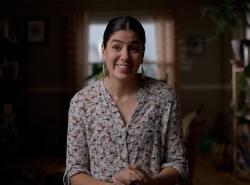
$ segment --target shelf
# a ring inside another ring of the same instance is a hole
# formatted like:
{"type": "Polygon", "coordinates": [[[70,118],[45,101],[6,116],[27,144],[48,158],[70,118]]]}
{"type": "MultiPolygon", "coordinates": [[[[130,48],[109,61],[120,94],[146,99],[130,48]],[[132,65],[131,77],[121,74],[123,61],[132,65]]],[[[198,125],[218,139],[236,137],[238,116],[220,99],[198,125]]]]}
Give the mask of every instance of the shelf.
{"type": "MultiPolygon", "coordinates": [[[[2,152],[3,160],[4,164],[0,168],[0,170],[6,170],[5,167],[12,163],[11,159],[19,152],[21,152],[21,145],[23,141],[24,136],[22,132],[24,128],[24,124],[26,123],[26,98],[25,65],[25,55],[24,48],[15,34],[17,30],[13,30],[12,28],[16,28],[13,24],[13,27],[8,27],[11,29],[5,29],[9,31],[14,34],[8,34],[6,35],[0,34],[0,121],[1,125],[0,126],[2,130],[0,138],[0,147],[5,149],[2,152]]],[[[1,18],[0,21],[0,30],[2,30],[1,23],[1,18]]]]}
{"type": "Polygon", "coordinates": [[[236,118],[242,118],[244,116],[242,112],[238,111],[239,112],[235,112],[234,115],[236,118]]]}
{"type": "Polygon", "coordinates": [[[236,66],[233,68],[234,72],[239,73],[240,71],[240,73],[244,71],[244,67],[240,67],[236,66]]]}
{"type": "Polygon", "coordinates": [[[250,114],[244,114],[241,112],[236,112],[238,113],[234,113],[234,118],[239,119],[243,119],[243,118],[248,121],[250,121],[250,114]]]}
{"type": "MultiPolygon", "coordinates": [[[[243,142],[242,139],[244,136],[242,135],[249,133],[250,135],[250,132],[246,130],[241,130],[246,128],[242,127],[241,123],[246,122],[247,125],[249,121],[250,123],[250,114],[246,114],[240,110],[243,108],[238,106],[240,106],[239,101],[241,94],[239,90],[239,85],[240,75],[245,72],[244,71],[244,66],[239,66],[236,61],[235,63],[232,59],[231,61],[232,67],[232,101],[233,121],[233,157],[234,171],[238,174],[245,170],[246,172],[247,170],[249,174],[250,173],[249,169],[250,169],[249,163],[249,159],[245,158],[245,156],[242,152],[242,150],[246,151],[250,151],[249,147],[246,146],[250,146],[250,140],[244,140],[245,144],[244,147],[239,150],[239,144],[243,142]]],[[[238,63],[240,63],[239,60],[238,63]]]]}

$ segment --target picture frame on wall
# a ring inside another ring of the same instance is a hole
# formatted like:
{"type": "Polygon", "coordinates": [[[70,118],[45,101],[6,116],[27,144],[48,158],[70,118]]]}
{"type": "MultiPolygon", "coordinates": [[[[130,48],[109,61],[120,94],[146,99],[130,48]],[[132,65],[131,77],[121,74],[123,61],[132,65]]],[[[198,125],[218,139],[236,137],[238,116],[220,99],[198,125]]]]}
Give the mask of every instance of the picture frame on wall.
{"type": "Polygon", "coordinates": [[[203,54],[204,50],[204,38],[201,36],[189,36],[187,39],[187,43],[188,55],[191,56],[198,56],[203,54]]]}
{"type": "Polygon", "coordinates": [[[29,18],[27,21],[27,42],[30,44],[45,44],[47,41],[47,22],[46,18],[29,18]]]}

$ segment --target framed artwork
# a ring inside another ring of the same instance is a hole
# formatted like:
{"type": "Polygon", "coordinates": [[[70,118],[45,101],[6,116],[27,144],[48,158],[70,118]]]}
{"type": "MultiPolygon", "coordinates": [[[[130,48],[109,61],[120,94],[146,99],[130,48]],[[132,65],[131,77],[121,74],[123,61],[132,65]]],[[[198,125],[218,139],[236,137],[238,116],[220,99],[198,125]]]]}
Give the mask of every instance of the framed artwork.
{"type": "Polygon", "coordinates": [[[47,40],[47,22],[46,18],[31,18],[27,20],[27,42],[31,44],[45,44],[47,40]]]}
{"type": "Polygon", "coordinates": [[[190,56],[201,55],[203,54],[204,48],[204,38],[200,36],[189,36],[187,40],[187,45],[188,53],[190,56]]]}

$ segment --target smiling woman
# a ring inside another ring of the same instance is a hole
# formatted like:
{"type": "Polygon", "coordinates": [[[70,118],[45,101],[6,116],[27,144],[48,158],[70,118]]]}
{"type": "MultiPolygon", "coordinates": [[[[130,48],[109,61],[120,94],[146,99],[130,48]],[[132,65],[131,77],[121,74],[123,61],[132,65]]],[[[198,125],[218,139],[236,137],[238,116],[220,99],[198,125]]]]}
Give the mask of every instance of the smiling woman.
{"type": "MultiPolygon", "coordinates": [[[[142,22],[143,27],[145,28],[145,32],[147,39],[145,46],[145,49],[144,64],[143,64],[145,75],[155,78],[157,78],[158,68],[157,70],[157,65],[156,60],[157,62],[156,53],[156,47],[155,28],[153,20],[149,19],[143,19],[142,22]]],[[[88,53],[89,53],[88,57],[89,65],[88,71],[88,75],[92,75],[93,73],[94,67],[99,64],[99,65],[102,64],[101,54],[101,50],[102,34],[104,32],[106,24],[102,21],[97,21],[93,18],[89,26],[89,49],[88,53]]]]}
{"type": "Polygon", "coordinates": [[[102,46],[102,53],[103,57],[104,65],[106,65],[108,69],[108,74],[109,78],[117,78],[120,80],[128,80],[134,77],[137,73],[137,71],[139,67],[143,62],[144,48],[144,44],[138,36],[134,32],[130,31],[118,31],[112,34],[107,43],[104,39],[104,42],[102,46]]]}
{"type": "Polygon", "coordinates": [[[183,183],[187,177],[187,162],[184,156],[184,148],[182,139],[180,105],[175,91],[164,82],[137,73],[138,68],[142,64],[145,50],[145,30],[139,21],[133,17],[129,16],[122,16],[111,19],[108,23],[103,34],[102,49],[102,58],[103,62],[107,67],[108,74],[101,79],[85,87],[76,93],[72,99],[70,104],[67,140],[67,152],[66,169],[64,177],[64,185],[106,185],[110,184],[119,185],[130,185],[134,184],[147,185],[157,185],[166,184],[173,185],[179,182],[183,183]]]}
{"type": "MultiPolygon", "coordinates": [[[[145,45],[145,51],[143,67],[145,75],[147,76],[165,81],[172,87],[177,88],[176,77],[177,72],[175,54],[176,51],[175,46],[175,23],[173,13],[166,11],[167,12],[160,15],[146,16],[138,16],[145,30],[146,37],[147,39],[145,45]]],[[[101,58],[101,51],[102,33],[105,28],[105,23],[108,20],[103,16],[92,16],[89,21],[90,22],[89,26],[88,59],[88,76],[94,76],[93,71],[96,67],[102,63],[101,58]]],[[[142,71],[140,67],[139,72],[142,71]]]]}

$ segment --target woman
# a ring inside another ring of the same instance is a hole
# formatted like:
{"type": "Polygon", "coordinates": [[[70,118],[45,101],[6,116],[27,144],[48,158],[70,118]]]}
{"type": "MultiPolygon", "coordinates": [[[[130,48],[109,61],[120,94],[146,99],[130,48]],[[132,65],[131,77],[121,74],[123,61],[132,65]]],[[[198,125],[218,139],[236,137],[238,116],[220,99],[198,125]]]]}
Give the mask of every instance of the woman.
{"type": "Polygon", "coordinates": [[[149,78],[137,73],[138,69],[143,62],[145,47],[145,32],[139,21],[132,17],[128,16],[126,17],[116,17],[109,21],[103,36],[102,52],[103,62],[106,69],[104,71],[105,75],[103,79],[93,84],[86,87],[80,91],[72,98],[69,111],[69,116],[67,144],[67,152],[66,169],[64,177],[64,183],[68,185],[103,185],[107,184],[122,185],[130,185],[134,184],[145,185],[150,185],[175,184],[181,179],[183,180],[186,176],[186,159],[185,161],[180,126],[180,110],[174,91],[161,81],[149,78]]]}

